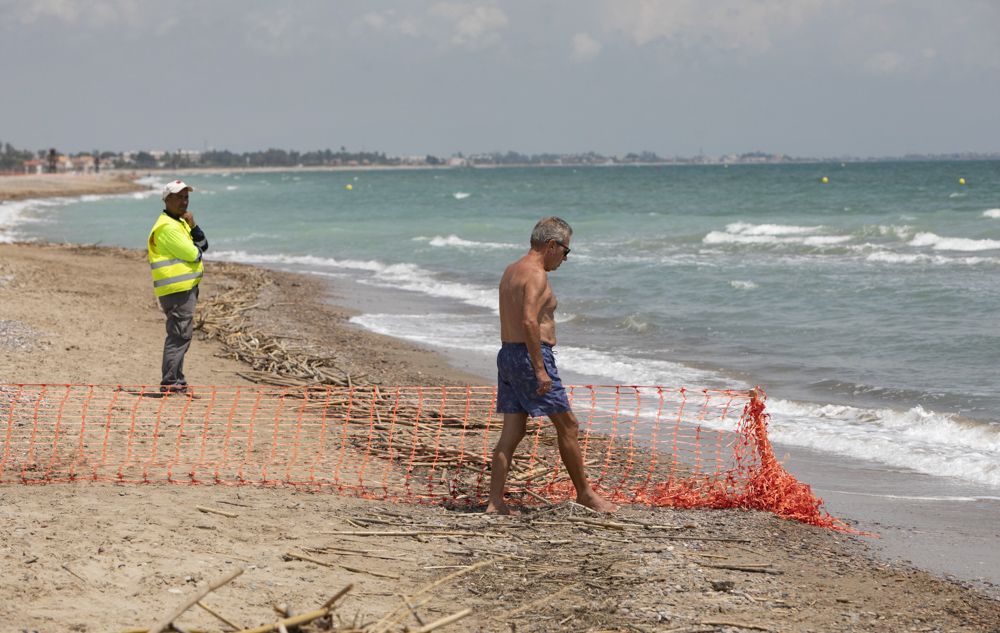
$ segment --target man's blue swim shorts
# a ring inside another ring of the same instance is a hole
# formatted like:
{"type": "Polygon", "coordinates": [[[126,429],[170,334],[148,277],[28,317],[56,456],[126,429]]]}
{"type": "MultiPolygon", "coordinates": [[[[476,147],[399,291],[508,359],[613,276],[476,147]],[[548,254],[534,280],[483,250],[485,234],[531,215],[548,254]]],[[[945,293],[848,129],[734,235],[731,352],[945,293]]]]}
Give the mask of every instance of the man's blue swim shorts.
{"type": "Polygon", "coordinates": [[[510,343],[504,342],[497,356],[498,380],[496,409],[498,413],[526,413],[532,417],[537,417],[570,411],[567,395],[559,376],[551,346],[543,343],[541,349],[545,369],[552,380],[551,389],[543,395],[538,395],[538,383],[526,345],[522,343],[510,343]]]}

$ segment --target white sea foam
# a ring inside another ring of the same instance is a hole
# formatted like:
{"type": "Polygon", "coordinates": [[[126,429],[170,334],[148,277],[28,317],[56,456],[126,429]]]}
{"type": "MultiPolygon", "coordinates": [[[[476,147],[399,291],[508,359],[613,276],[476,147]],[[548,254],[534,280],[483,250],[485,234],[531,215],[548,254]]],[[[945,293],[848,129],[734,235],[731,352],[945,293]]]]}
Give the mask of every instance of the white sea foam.
{"type": "Polygon", "coordinates": [[[916,234],[908,245],[919,247],[930,247],[935,250],[970,251],[1000,250],[1000,240],[944,237],[928,232],[922,232],[916,234]]]}
{"type": "Polygon", "coordinates": [[[729,281],[731,287],[736,289],[743,290],[749,290],[758,288],[758,284],[752,281],[734,280],[729,281]]]}
{"type": "Polygon", "coordinates": [[[813,234],[821,230],[823,226],[808,226],[765,224],[755,224],[740,222],[728,224],[725,232],[746,235],[770,235],[777,236],[813,234]]]}
{"type": "Polygon", "coordinates": [[[715,372],[703,370],[664,360],[640,359],[628,354],[608,353],[586,348],[560,345],[557,349],[557,361],[560,369],[604,380],[606,384],[683,386],[714,387],[723,385],[726,381],[721,375],[715,372]]]}
{"type": "Polygon", "coordinates": [[[453,234],[446,237],[440,236],[429,237],[423,236],[414,237],[412,241],[427,242],[430,246],[437,247],[455,247],[463,249],[484,249],[493,250],[518,248],[518,245],[507,243],[483,242],[468,240],[461,238],[453,234]]]}
{"type": "Polygon", "coordinates": [[[443,313],[400,314],[372,313],[351,317],[350,321],[377,333],[446,349],[455,349],[486,354],[495,354],[498,340],[498,326],[494,315],[482,316],[464,315],[460,318],[453,314],[443,313]]]}
{"type": "MultiPolygon", "coordinates": [[[[577,374],[605,384],[692,386],[723,386],[727,383],[719,374],[667,361],[642,359],[636,359],[626,354],[611,354],[590,349],[561,345],[556,348],[557,363],[565,381],[567,375],[577,374]]],[[[351,321],[375,332],[447,349],[458,349],[492,355],[496,353],[498,342],[496,316],[442,314],[365,314],[353,317],[351,321]]]]}
{"type": "Polygon", "coordinates": [[[755,244],[766,245],[797,244],[815,247],[822,247],[842,244],[851,240],[851,236],[823,235],[816,235],[825,227],[819,226],[809,226],[762,224],[753,224],[742,222],[728,224],[724,231],[711,231],[701,240],[706,244],[755,244]]]}
{"type": "Polygon", "coordinates": [[[1000,219],[1000,208],[995,208],[993,209],[988,209],[983,212],[983,217],[995,219],[1000,219]]]}
{"type": "Polygon", "coordinates": [[[63,206],[80,200],[76,198],[69,198],[55,197],[57,198],[29,199],[0,203],[0,229],[9,229],[18,225],[42,221],[44,219],[32,217],[28,214],[34,210],[39,210],[49,207],[63,206]]]}
{"type": "Polygon", "coordinates": [[[452,194],[454,195],[453,196],[456,200],[460,200],[465,199],[471,196],[471,194],[466,192],[456,192],[452,194]]]}
{"type": "Polygon", "coordinates": [[[875,229],[879,235],[884,237],[893,236],[901,240],[906,240],[910,239],[913,233],[913,227],[909,225],[879,225],[875,227],[875,229]]]}
{"type": "Polygon", "coordinates": [[[711,231],[703,239],[704,244],[755,244],[766,245],[799,244],[807,246],[821,247],[842,244],[851,240],[851,236],[812,236],[804,237],[782,236],[767,234],[739,234],[727,232],[711,231]]]}
{"type": "Polygon", "coordinates": [[[770,437],[775,442],[806,447],[914,470],[936,476],[955,477],[1000,487],[1000,426],[958,420],[952,416],[933,412],[918,406],[906,411],[887,409],[867,409],[838,405],[821,405],[771,399],[767,406],[771,416],[770,437]]]}
{"type": "Polygon", "coordinates": [[[809,236],[802,240],[802,244],[809,246],[829,246],[842,244],[851,240],[851,236],[809,236]]]}
{"type": "Polygon", "coordinates": [[[973,266],[986,265],[1000,265],[1000,258],[976,256],[954,257],[935,254],[933,255],[928,254],[900,253],[888,251],[879,251],[866,256],[866,261],[875,263],[898,264],[916,264],[940,266],[957,265],[973,266]]]}
{"type": "Polygon", "coordinates": [[[932,263],[936,256],[932,256],[921,254],[908,254],[884,251],[869,254],[865,259],[870,262],[896,264],[912,264],[920,262],[932,263]]]}
{"type": "Polygon", "coordinates": [[[644,333],[648,331],[650,327],[650,324],[639,316],[640,315],[632,314],[625,317],[621,322],[621,326],[626,329],[638,333],[644,333]]]}
{"type": "Polygon", "coordinates": [[[371,275],[359,278],[357,282],[384,287],[407,290],[435,297],[452,299],[474,306],[498,311],[496,289],[442,280],[429,271],[410,263],[387,264],[372,260],[345,260],[307,255],[271,255],[253,254],[242,251],[223,251],[214,253],[213,258],[228,261],[276,265],[285,265],[324,269],[344,269],[367,272],[371,275]]]}
{"type": "Polygon", "coordinates": [[[899,495],[857,492],[855,491],[830,490],[830,492],[847,495],[872,497],[910,501],[945,502],[967,502],[983,500],[994,500],[998,498],[991,496],[927,496],[899,495]]]}
{"type": "Polygon", "coordinates": [[[227,187],[226,185],[226,190],[230,191],[235,190],[237,190],[239,187],[236,185],[228,185],[227,187]]]}

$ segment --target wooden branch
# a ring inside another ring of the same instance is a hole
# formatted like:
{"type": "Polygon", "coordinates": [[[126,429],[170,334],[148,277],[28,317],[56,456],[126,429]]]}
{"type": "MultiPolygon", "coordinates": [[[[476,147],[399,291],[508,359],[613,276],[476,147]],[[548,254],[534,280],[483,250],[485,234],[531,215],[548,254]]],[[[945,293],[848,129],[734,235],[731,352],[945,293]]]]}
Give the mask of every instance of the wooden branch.
{"type": "Polygon", "coordinates": [[[764,631],[771,631],[775,630],[766,626],[742,622],[719,620],[713,621],[703,621],[699,622],[700,625],[719,626],[723,626],[764,631]]]}
{"type": "Polygon", "coordinates": [[[466,617],[472,613],[472,609],[468,608],[430,623],[415,630],[414,633],[428,633],[436,629],[447,625],[462,619],[466,617]]]}
{"type": "Polygon", "coordinates": [[[179,605],[171,611],[169,615],[149,628],[147,633],[161,633],[177,618],[211,592],[225,585],[240,575],[244,572],[244,568],[238,568],[230,572],[209,583],[207,586],[199,590],[192,596],[187,598],[179,605]]]}
{"type": "Polygon", "coordinates": [[[526,488],[522,492],[543,503],[547,505],[553,505],[553,502],[545,497],[530,490],[526,488]]]}
{"type": "Polygon", "coordinates": [[[775,575],[780,575],[784,573],[780,570],[776,570],[768,566],[735,565],[725,564],[718,564],[702,563],[701,566],[704,567],[739,571],[755,573],[763,573],[775,575]]]}
{"type": "Polygon", "coordinates": [[[237,513],[216,509],[200,506],[194,506],[199,511],[205,513],[209,513],[221,515],[230,518],[238,518],[239,515],[237,513]]]}
{"type": "Polygon", "coordinates": [[[751,543],[751,539],[723,537],[703,537],[691,535],[692,536],[676,536],[656,535],[656,538],[662,540],[674,540],[683,541],[688,540],[705,541],[724,542],[747,543],[751,543]]]}
{"type": "Polygon", "coordinates": [[[227,619],[220,614],[210,608],[201,601],[199,601],[195,604],[234,630],[238,630],[243,628],[227,619]]]}
{"type": "Polygon", "coordinates": [[[621,523],[606,521],[601,521],[579,517],[571,516],[566,518],[567,521],[575,523],[579,523],[599,527],[622,530],[627,529],[630,525],[621,523]]]}
{"type": "Polygon", "coordinates": [[[334,605],[340,598],[353,589],[353,583],[350,583],[340,590],[324,603],[323,609],[331,610],[334,605]]]}
{"type": "Polygon", "coordinates": [[[270,633],[278,630],[282,627],[290,627],[308,623],[325,616],[329,614],[330,610],[325,608],[315,610],[287,618],[284,618],[276,622],[249,629],[242,629],[236,633],[270,633]]]}
{"type": "Polygon", "coordinates": [[[354,573],[365,573],[373,576],[398,580],[400,576],[393,574],[388,574],[370,571],[355,567],[345,565],[338,563],[331,563],[307,556],[290,552],[286,552],[285,556],[291,558],[313,563],[329,567],[338,567],[354,573]]]}
{"type": "Polygon", "coordinates": [[[483,536],[500,537],[507,536],[506,534],[488,533],[461,531],[416,530],[414,531],[342,531],[320,532],[324,535],[357,536],[464,536],[483,536]]]}

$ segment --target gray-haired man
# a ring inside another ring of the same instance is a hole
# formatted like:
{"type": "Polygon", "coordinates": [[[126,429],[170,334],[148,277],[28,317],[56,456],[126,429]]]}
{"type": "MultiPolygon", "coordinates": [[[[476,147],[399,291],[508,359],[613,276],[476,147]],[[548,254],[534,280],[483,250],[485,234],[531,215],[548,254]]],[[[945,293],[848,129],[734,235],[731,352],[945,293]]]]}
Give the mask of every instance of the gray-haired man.
{"type": "Polygon", "coordinates": [[[497,411],[503,414],[503,429],[493,455],[488,512],[507,514],[511,512],[504,500],[504,487],[514,451],[525,435],[527,417],[547,415],[556,427],[560,454],[577,492],[577,502],[601,512],[614,512],[618,507],[597,494],[588,483],[578,442],[578,422],[570,408],[567,396],[558,374],[552,349],[556,342],[554,313],[558,304],[546,274],[559,268],[569,255],[572,228],[559,217],[547,217],[539,221],[533,229],[528,253],[505,269],[499,288],[499,302],[502,346],[497,357],[498,372],[497,411]]]}

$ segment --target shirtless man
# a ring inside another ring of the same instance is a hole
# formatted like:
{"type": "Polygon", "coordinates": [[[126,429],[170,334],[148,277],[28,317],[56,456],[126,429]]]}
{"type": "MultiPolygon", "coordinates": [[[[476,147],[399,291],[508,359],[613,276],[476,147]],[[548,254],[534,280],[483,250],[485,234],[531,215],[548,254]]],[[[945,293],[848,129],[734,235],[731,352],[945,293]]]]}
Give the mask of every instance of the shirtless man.
{"type": "Polygon", "coordinates": [[[556,342],[554,314],[557,302],[548,281],[547,273],[555,270],[567,259],[572,229],[563,219],[548,216],[539,221],[532,232],[529,252],[505,270],[499,286],[499,302],[502,346],[497,357],[498,374],[497,411],[503,414],[503,429],[493,455],[488,513],[511,514],[504,500],[504,488],[514,451],[525,435],[528,416],[547,415],[556,427],[561,458],[576,489],[578,503],[602,512],[614,512],[618,507],[597,494],[587,480],[578,441],[578,422],[570,409],[568,398],[558,375],[552,350],[556,342]]]}

